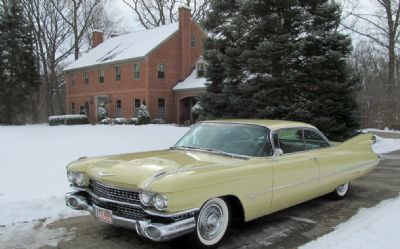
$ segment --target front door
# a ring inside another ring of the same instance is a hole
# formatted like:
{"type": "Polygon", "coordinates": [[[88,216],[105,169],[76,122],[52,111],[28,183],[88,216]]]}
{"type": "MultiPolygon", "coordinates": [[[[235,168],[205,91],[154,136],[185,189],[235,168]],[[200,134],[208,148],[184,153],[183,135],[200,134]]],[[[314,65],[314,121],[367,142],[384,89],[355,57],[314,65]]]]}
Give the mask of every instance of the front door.
{"type": "Polygon", "coordinates": [[[281,148],[284,154],[275,160],[273,169],[274,175],[273,195],[272,206],[273,210],[279,210],[316,197],[318,193],[319,173],[318,163],[305,149],[303,134],[303,130],[300,128],[294,128],[290,129],[284,129],[280,130],[274,134],[274,143],[276,148],[281,148]]]}

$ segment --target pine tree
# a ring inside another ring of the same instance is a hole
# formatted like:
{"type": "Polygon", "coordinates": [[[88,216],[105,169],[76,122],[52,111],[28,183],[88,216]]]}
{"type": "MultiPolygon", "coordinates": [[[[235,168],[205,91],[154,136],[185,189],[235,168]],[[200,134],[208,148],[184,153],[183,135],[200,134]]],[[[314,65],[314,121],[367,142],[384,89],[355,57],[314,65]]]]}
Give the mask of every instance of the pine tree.
{"type": "Polygon", "coordinates": [[[205,28],[212,35],[205,43],[205,58],[209,64],[207,75],[211,83],[207,89],[207,93],[201,101],[205,113],[210,117],[234,117],[279,119],[304,121],[315,125],[325,132],[330,138],[339,140],[349,136],[352,131],[358,127],[357,110],[354,97],[358,81],[349,67],[346,59],[351,50],[351,42],[348,37],[337,32],[340,19],[340,7],[328,0],[312,1],[290,0],[274,1],[212,1],[210,11],[205,22],[205,28]]]}
{"type": "Polygon", "coordinates": [[[40,83],[39,78],[39,72],[38,61],[34,51],[34,41],[32,33],[32,28],[23,11],[21,5],[21,1],[17,0],[3,1],[0,7],[0,55],[1,61],[0,74],[0,123],[11,123],[16,122],[17,117],[22,114],[29,112],[29,106],[28,102],[37,89],[40,83]]]}

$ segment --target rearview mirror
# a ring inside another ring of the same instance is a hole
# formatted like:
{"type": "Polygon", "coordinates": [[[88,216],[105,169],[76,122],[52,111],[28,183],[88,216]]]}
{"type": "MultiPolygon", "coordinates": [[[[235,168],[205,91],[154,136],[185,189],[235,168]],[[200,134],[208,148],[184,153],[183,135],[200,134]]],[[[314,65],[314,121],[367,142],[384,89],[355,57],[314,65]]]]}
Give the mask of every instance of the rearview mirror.
{"type": "Polygon", "coordinates": [[[283,150],[279,148],[275,148],[273,158],[274,161],[276,161],[278,157],[282,156],[283,154],[283,150]]]}

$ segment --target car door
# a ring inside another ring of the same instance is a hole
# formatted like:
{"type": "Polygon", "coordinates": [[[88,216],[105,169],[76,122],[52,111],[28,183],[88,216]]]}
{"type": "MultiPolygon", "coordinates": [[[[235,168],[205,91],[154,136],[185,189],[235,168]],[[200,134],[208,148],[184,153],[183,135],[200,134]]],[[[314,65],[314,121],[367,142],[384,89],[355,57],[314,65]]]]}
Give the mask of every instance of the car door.
{"type": "Polygon", "coordinates": [[[302,128],[292,128],[290,129],[282,129],[275,132],[273,136],[274,144],[275,148],[279,148],[283,150],[283,155],[275,158],[274,161],[273,171],[274,177],[273,189],[272,210],[279,210],[299,203],[314,198],[318,193],[318,189],[319,173],[318,164],[314,158],[307,152],[305,147],[302,128]]]}

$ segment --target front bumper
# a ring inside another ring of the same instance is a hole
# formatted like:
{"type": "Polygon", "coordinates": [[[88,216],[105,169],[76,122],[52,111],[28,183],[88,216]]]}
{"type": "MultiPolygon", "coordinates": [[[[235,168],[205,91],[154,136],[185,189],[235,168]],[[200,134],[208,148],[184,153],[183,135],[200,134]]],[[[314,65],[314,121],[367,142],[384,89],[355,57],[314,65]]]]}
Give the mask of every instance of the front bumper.
{"type": "MultiPolygon", "coordinates": [[[[188,218],[170,223],[166,224],[162,223],[157,223],[153,222],[149,219],[145,220],[139,220],[129,219],[112,214],[112,224],[118,226],[136,230],[137,234],[144,237],[154,241],[165,241],[173,239],[189,233],[195,230],[196,224],[195,218],[193,217],[188,218]]],[[[87,210],[96,218],[95,210],[93,206],[89,204],[86,198],[77,192],[66,193],[65,197],[66,205],[76,210],[87,210]]]]}

